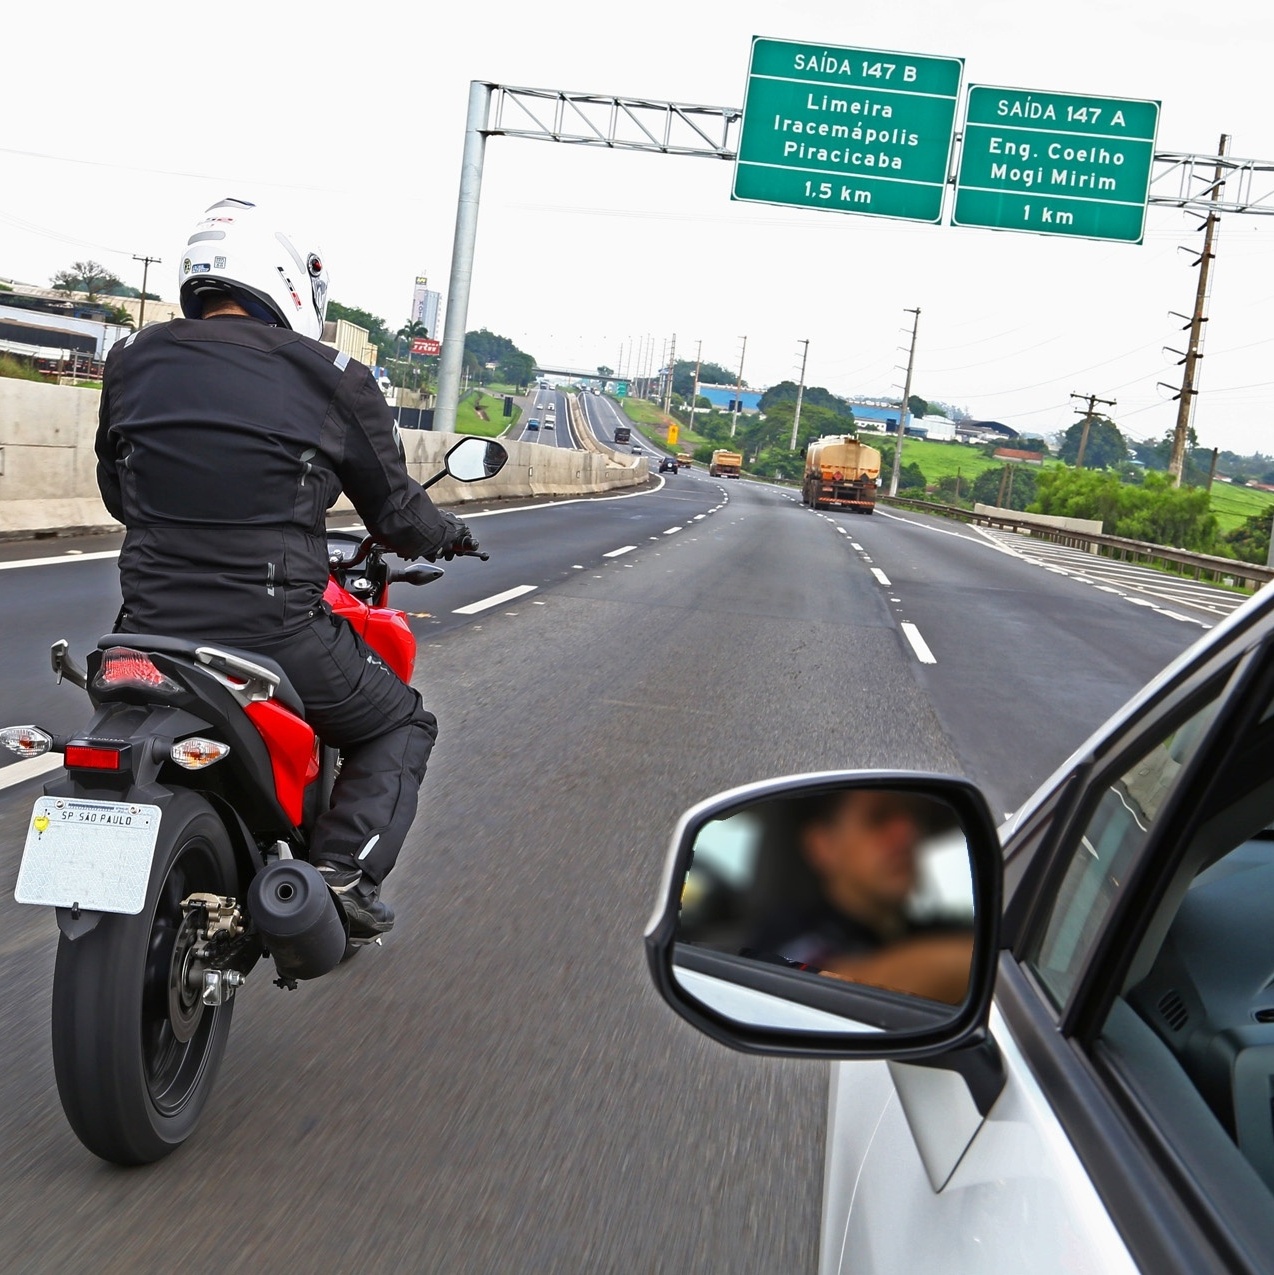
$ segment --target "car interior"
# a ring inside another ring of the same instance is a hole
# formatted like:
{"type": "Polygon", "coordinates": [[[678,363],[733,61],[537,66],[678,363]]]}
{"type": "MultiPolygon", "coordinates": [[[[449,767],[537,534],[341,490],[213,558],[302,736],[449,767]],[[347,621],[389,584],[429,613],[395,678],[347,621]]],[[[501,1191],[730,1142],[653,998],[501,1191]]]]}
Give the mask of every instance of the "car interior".
{"type": "Polygon", "coordinates": [[[1235,1163],[1234,1148],[1269,1190],[1274,1190],[1274,773],[1274,715],[1267,713],[1249,742],[1213,782],[1200,825],[1179,860],[1139,948],[1100,1041],[1162,1112],[1162,1122],[1198,1151],[1210,1147],[1209,1163],[1228,1175],[1247,1176],[1235,1163]]]}

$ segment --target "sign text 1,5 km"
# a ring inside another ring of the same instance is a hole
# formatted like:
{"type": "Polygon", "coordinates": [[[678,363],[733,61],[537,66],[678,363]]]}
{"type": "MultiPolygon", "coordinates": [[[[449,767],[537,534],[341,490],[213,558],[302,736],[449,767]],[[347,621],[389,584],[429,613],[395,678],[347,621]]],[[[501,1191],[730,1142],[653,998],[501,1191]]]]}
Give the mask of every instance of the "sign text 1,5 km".
{"type": "Polygon", "coordinates": [[[732,193],[734,199],[932,222],[940,221],[964,60],[754,37],[732,193]]]}
{"type": "Polygon", "coordinates": [[[1158,101],[1038,92],[972,84],[969,93],[952,224],[1137,243],[1143,239],[1159,112],[1158,101]]]}

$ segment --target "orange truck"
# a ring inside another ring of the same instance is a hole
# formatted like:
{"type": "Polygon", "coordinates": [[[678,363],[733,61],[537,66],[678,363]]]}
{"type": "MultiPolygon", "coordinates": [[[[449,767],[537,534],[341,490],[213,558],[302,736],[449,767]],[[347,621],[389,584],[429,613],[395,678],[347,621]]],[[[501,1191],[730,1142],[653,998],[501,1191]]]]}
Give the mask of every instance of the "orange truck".
{"type": "Polygon", "coordinates": [[[851,435],[821,437],[813,441],[806,452],[802,496],[803,503],[813,508],[845,508],[869,514],[874,510],[881,466],[881,455],[876,449],[860,443],[851,435]]]}
{"type": "Polygon", "coordinates": [[[726,477],[739,478],[743,459],[742,454],[733,451],[718,449],[713,452],[708,472],[711,477],[726,477]]]}

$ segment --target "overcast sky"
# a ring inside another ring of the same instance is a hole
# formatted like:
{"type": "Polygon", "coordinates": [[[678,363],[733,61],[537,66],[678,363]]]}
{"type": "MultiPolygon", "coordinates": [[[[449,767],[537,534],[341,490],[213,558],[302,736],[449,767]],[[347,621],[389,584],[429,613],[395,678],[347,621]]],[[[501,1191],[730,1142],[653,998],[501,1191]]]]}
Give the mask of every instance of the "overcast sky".
{"type": "MultiPolygon", "coordinates": [[[[513,3],[345,6],[230,0],[208,7],[72,0],[53,9],[24,4],[5,15],[6,126],[0,148],[0,276],[42,284],[73,260],[91,256],[140,286],[134,253],[162,256],[149,286],[171,299],[185,231],[208,203],[228,193],[277,206],[282,224],[323,246],[337,300],[374,311],[395,328],[406,320],[416,273],[445,293],[470,80],[740,107],[752,35],[965,58],[966,83],[1161,100],[1158,150],[1214,154],[1221,132],[1232,134],[1231,154],[1274,161],[1269,75],[1274,53],[1274,7],[1260,0],[1220,0],[1204,5],[1138,0],[1081,0],[1047,5],[1011,0],[693,4],[648,0],[640,5],[513,3]]],[[[708,159],[631,154],[495,137],[488,144],[469,324],[505,333],[543,362],[613,367],[632,340],[677,336],[677,354],[732,365],[747,334],[745,380],[760,386],[798,375],[801,338],[810,339],[807,381],[848,395],[899,393],[908,306],[922,309],[913,391],[1029,431],[1053,432],[1074,420],[1071,391],[1119,401],[1113,416],[1133,436],[1158,437],[1175,423],[1176,406],[1158,381],[1179,382],[1180,319],[1194,305],[1196,220],[1176,210],[1152,208],[1140,247],[907,223],[730,201],[732,165],[708,159]]],[[[1204,445],[1274,454],[1274,217],[1226,216],[1219,237],[1195,425],[1204,445]]]]}

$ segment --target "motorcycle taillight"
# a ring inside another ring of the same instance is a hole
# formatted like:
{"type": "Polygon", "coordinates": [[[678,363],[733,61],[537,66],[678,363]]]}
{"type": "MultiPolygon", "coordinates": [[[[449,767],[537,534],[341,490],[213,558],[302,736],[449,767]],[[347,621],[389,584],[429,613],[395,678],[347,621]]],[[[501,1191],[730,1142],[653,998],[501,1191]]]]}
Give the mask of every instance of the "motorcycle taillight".
{"type": "Polygon", "coordinates": [[[117,747],[107,747],[88,744],[68,744],[65,751],[65,765],[70,769],[108,770],[115,771],[120,770],[121,749],[117,747]]]}
{"type": "Polygon", "coordinates": [[[110,648],[104,653],[101,665],[93,681],[94,689],[115,689],[130,688],[170,693],[182,690],[180,685],[161,671],[145,653],[125,647],[110,648]]]}

